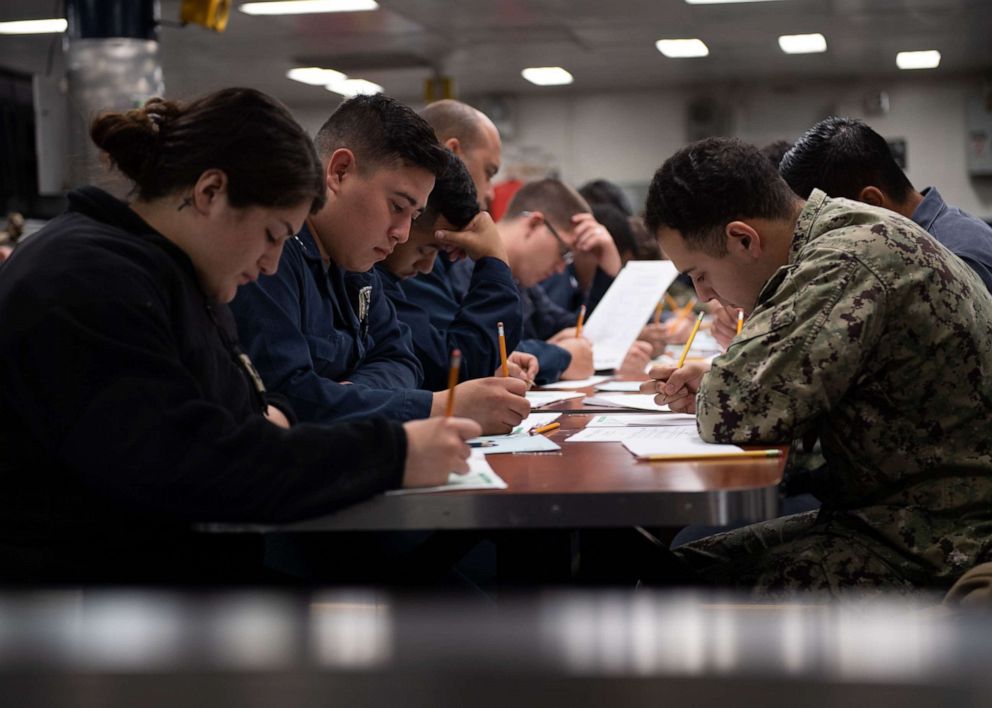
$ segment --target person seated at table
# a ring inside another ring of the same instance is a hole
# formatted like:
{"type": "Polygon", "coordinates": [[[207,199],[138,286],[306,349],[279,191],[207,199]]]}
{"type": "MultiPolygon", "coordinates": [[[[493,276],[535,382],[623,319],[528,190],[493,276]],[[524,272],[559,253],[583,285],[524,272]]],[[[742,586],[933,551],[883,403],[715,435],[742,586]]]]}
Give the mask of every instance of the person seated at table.
{"type": "Polygon", "coordinates": [[[238,344],[226,306],[240,286],[276,269],[284,244],[325,198],[322,170],[310,139],[282,105],[256,90],[233,88],[184,104],[152,99],[142,108],[99,116],[90,127],[92,140],[134,185],[133,199],[127,204],[92,186],[70,192],[68,210],[19,246],[0,269],[0,541],[0,578],[9,582],[231,582],[260,578],[261,546],[258,536],[192,534],[191,522],[283,522],[322,514],[390,488],[444,483],[450,471],[466,471],[467,439],[481,431],[477,423],[459,418],[400,423],[379,416],[331,426],[292,425],[292,408],[271,396],[238,344]]]}
{"type": "Polygon", "coordinates": [[[743,309],[749,316],[741,333],[713,363],[654,369],[642,389],[677,411],[696,412],[699,434],[707,442],[778,445],[814,434],[820,438],[828,467],[808,484],[824,508],[724,533],[684,546],[675,553],[701,578],[766,594],[810,590],[836,594],[851,590],[921,591],[945,588],[992,551],[992,447],[988,433],[992,415],[992,298],[974,272],[912,222],[885,209],[828,197],[818,189],[800,200],[756,148],[732,139],[708,139],[685,147],[664,163],[654,176],[647,200],[647,222],[676,266],[692,278],[699,296],[743,309]]]}
{"type": "MultiPolygon", "coordinates": [[[[412,221],[422,212],[436,177],[446,165],[446,153],[427,124],[408,107],[387,96],[357,96],[344,102],[321,127],[315,139],[326,179],[326,202],[288,242],[280,269],[243,288],[232,305],[242,339],[268,385],[288,397],[302,420],[322,422],[380,414],[402,421],[445,414],[448,392],[422,390],[423,370],[412,348],[409,330],[397,318],[373,265],[387,257],[397,245],[408,239],[412,221]]],[[[454,413],[477,420],[487,433],[506,433],[529,413],[524,381],[492,377],[459,383],[454,413]]]]}
{"type": "Polygon", "coordinates": [[[850,118],[830,117],[810,128],[782,158],[779,171],[792,189],[801,197],[806,197],[815,187],[835,198],[842,197],[889,209],[913,221],[966,263],[978,274],[988,289],[992,290],[992,226],[945,202],[934,186],[917,191],[896,162],[885,139],[862,121],[850,118]]]}
{"type": "Polygon", "coordinates": [[[424,369],[424,388],[441,391],[448,383],[450,351],[457,348],[462,352],[460,380],[491,376],[502,367],[497,325],[503,322],[510,375],[532,383],[538,374],[538,361],[533,355],[512,351],[519,341],[522,325],[519,295],[508,266],[506,253],[495,225],[487,212],[480,212],[477,195],[471,176],[462,161],[449,152],[446,169],[438,176],[424,211],[412,225],[409,240],[397,246],[385,260],[376,265],[385,292],[396,309],[397,316],[411,331],[414,351],[424,369]],[[475,261],[471,282],[448,327],[443,329],[434,326],[428,311],[405,296],[404,285],[417,273],[431,273],[439,247],[434,233],[439,229],[447,230],[446,246],[463,251],[475,261]]]}
{"type": "MultiPolygon", "coordinates": [[[[570,312],[552,302],[538,284],[552,273],[561,272],[572,259],[574,252],[582,251],[597,259],[608,272],[619,272],[619,254],[611,236],[593,217],[585,200],[573,189],[555,178],[526,183],[512,198],[504,215],[497,224],[514,278],[520,287],[524,318],[524,340],[518,349],[536,354],[542,373],[548,368],[546,364],[548,344],[565,349],[570,354],[570,363],[560,374],[561,379],[584,379],[594,374],[591,342],[583,337],[576,337],[577,313],[570,312]]],[[[618,373],[626,375],[642,375],[651,357],[652,345],[640,340],[634,342],[618,373]]],[[[457,291],[464,293],[472,266],[471,259],[456,263],[449,274],[457,291]]]]}

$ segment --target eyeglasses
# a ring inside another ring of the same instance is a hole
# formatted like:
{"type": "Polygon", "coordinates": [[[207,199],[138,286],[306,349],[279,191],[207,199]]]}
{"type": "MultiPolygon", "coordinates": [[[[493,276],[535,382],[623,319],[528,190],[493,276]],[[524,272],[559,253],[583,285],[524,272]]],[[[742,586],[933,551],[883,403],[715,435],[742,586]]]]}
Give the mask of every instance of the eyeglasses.
{"type": "MultiPolygon", "coordinates": [[[[567,266],[572,264],[574,260],[574,253],[572,247],[567,244],[561,237],[557,231],[547,219],[542,217],[543,224],[548,230],[558,243],[559,257],[563,263],[567,266]]],[[[520,216],[529,216],[533,212],[522,212],[520,216]]]]}

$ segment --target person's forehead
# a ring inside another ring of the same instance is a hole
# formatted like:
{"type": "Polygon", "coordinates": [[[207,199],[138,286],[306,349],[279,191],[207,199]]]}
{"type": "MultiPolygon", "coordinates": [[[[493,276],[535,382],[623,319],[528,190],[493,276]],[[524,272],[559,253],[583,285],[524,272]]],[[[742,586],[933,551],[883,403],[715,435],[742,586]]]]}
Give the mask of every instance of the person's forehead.
{"type": "Polygon", "coordinates": [[[694,262],[691,252],[686,249],[684,241],[681,234],[678,230],[665,226],[660,226],[656,235],[665,254],[673,263],[680,272],[687,270],[693,266],[694,262]]]}

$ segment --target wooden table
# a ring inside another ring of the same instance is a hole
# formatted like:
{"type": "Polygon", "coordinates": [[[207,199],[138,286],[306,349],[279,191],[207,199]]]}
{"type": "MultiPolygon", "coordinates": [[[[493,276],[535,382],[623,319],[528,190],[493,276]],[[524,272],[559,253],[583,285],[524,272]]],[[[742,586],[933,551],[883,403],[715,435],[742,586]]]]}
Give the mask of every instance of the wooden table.
{"type": "MultiPolygon", "coordinates": [[[[786,458],[704,461],[639,462],[618,443],[564,443],[564,439],[585,426],[591,416],[583,413],[562,413],[561,427],[549,436],[563,447],[559,453],[489,455],[490,466],[507,482],[508,489],[401,495],[380,495],[329,515],[277,527],[245,524],[204,524],[202,530],[218,532],[271,531],[291,532],[437,530],[626,528],[637,526],[681,526],[694,523],[715,525],[772,518],[778,514],[777,486],[782,476],[786,458]]],[[[577,399],[570,403],[573,410],[581,407],[577,399]]]]}

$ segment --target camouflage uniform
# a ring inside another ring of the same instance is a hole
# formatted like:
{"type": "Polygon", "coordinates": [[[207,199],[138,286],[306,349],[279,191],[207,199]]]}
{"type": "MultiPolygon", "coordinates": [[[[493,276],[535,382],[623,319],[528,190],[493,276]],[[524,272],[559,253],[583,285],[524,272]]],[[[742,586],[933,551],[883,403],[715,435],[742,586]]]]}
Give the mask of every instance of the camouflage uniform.
{"type": "Polygon", "coordinates": [[[992,297],[971,269],[913,223],[890,212],[814,191],[799,217],[788,262],[765,285],[743,331],[705,377],[697,397],[697,422],[702,438],[715,442],[783,444],[815,432],[821,441],[828,469],[816,491],[824,509],[732,531],[682,547],[677,553],[706,578],[769,594],[805,589],[835,593],[854,588],[882,588],[910,591],[947,588],[966,570],[990,556],[992,548],[992,297]]]}

